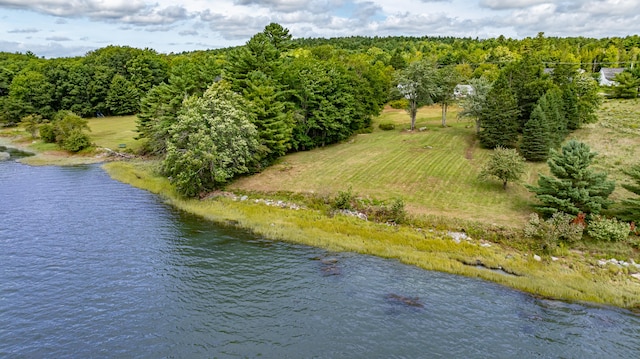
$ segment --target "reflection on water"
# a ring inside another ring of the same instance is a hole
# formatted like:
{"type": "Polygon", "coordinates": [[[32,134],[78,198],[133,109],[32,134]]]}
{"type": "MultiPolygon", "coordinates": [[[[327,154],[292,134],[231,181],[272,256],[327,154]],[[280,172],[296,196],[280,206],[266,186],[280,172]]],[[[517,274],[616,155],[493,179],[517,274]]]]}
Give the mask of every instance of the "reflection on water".
{"type": "Polygon", "coordinates": [[[0,164],[0,288],[0,357],[268,357],[382,357],[386,358],[445,357],[636,357],[640,344],[640,319],[624,311],[538,299],[488,282],[409,267],[393,261],[346,253],[330,253],[317,249],[265,240],[234,229],[221,227],[173,210],[153,195],[111,180],[97,166],[33,168],[11,162],[0,164]]]}

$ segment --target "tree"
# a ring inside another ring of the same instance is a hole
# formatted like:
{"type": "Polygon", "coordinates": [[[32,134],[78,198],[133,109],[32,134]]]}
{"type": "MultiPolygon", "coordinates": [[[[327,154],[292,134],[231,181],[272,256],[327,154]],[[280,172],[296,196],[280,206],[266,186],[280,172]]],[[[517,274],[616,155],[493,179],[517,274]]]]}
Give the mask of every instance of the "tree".
{"type": "Polygon", "coordinates": [[[626,220],[633,221],[637,224],[636,225],[640,224],[640,163],[632,166],[623,172],[634,182],[627,184],[622,184],[622,187],[636,196],[625,199],[622,202],[623,209],[620,217],[626,220]]]}
{"type": "Polygon", "coordinates": [[[456,100],[454,90],[456,86],[461,80],[461,76],[458,74],[453,66],[446,66],[437,70],[436,75],[436,91],[434,99],[434,102],[441,104],[442,116],[442,127],[446,127],[446,117],[448,106],[456,100]]]}
{"type": "Polygon", "coordinates": [[[396,76],[397,88],[401,95],[408,100],[408,106],[407,110],[411,119],[411,130],[415,130],[415,124],[418,108],[422,106],[432,104],[437,93],[436,78],[437,75],[435,66],[425,61],[416,61],[411,63],[404,69],[398,72],[396,76]]]}
{"type": "Polygon", "coordinates": [[[599,86],[596,80],[586,74],[582,73],[575,76],[572,82],[576,95],[578,98],[578,116],[580,125],[597,122],[596,110],[598,109],[602,101],[602,97],[599,93],[599,86]]]}
{"type": "Polygon", "coordinates": [[[502,73],[493,85],[487,96],[486,103],[482,110],[480,118],[480,142],[484,147],[492,149],[499,146],[504,147],[512,147],[517,143],[518,131],[518,116],[519,112],[516,99],[509,86],[506,77],[502,73]]]}
{"type": "Polygon", "coordinates": [[[518,181],[524,173],[525,169],[525,159],[514,149],[508,149],[501,147],[496,147],[491,157],[479,174],[479,179],[484,180],[490,177],[495,177],[502,181],[503,187],[506,191],[508,181],[518,181]]]}
{"type": "Polygon", "coordinates": [[[247,87],[244,92],[244,96],[250,103],[249,109],[254,115],[254,124],[257,129],[261,145],[265,147],[263,152],[265,153],[264,165],[267,165],[277,158],[284,155],[291,148],[292,136],[292,132],[294,124],[293,114],[290,108],[291,106],[283,101],[283,91],[279,91],[278,86],[262,72],[258,71],[254,71],[247,76],[247,87]]]}
{"type": "Polygon", "coordinates": [[[615,187],[615,182],[607,180],[606,173],[592,171],[590,166],[597,153],[591,152],[589,146],[576,140],[571,140],[562,147],[561,153],[551,149],[551,156],[547,163],[550,169],[551,176],[539,174],[538,186],[526,186],[542,204],[537,206],[539,211],[548,215],[558,212],[562,212],[575,215],[581,212],[590,215],[596,215],[613,203],[608,199],[615,187]]]}
{"type": "Polygon", "coordinates": [[[638,97],[638,88],[640,85],[640,79],[634,77],[632,73],[627,71],[625,71],[616,75],[614,79],[617,84],[611,88],[612,90],[610,96],[614,98],[619,98],[630,99],[638,97]]]}
{"type": "Polygon", "coordinates": [[[525,159],[531,161],[543,161],[547,159],[551,145],[551,140],[546,116],[540,105],[537,105],[534,109],[529,120],[525,125],[521,139],[520,150],[525,159]]]}
{"type": "Polygon", "coordinates": [[[549,90],[538,100],[538,104],[541,108],[545,115],[546,125],[548,129],[547,134],[550,138],[550,146],[557,149],[562,143],[568,134],[567,121],[564,113],[562,95],[559,89],[554,88],[549,90]]]}
{"type": "Polygon", "coordinates": [[[44,122],[43,121],[42,116],[41,116],[37,114],[32,114],[27,116],[26,116],[21,119],[21,122],[27,132],[29,132],[32,138],[35,139],[38,132],[39,125],[44,122]]]}
{"type": "Polygon", "coordinates": [[[114,76],[106,99],[106,104],[112,115],[127,115],[136,113],[139,109],[139,93],[137,88],[123,76],[118,74],[114,76]]]}
{"type": "Polygon", "coordinates": [[[233,92],[227,82],[221,81],[210,86],[202,97],[192,96],[185,101],[176,122],[170,126],[167,144],[167,152],[162,164],[162,172],[168,176],[180,194],[191,197],[219,187],[235,176],[249,172],[254,164],[254,159],[259,150],[258,135],[255,127],[252,123],[251,114],[247,109],[248,105],[242,96],[233,92]]]}
{"type": "Polygon", "coordinates": [[[463,94],[463,96],[459,103],[462,109],[458,114],[459,118],[469,117],[475,120],[476,134],[480,134],[480,119],[487,100],[487,96],[491,88],[491,84],[486,78],[478,78],[472,79],[468,82],[472,89],[469,93],[463,94]]]}

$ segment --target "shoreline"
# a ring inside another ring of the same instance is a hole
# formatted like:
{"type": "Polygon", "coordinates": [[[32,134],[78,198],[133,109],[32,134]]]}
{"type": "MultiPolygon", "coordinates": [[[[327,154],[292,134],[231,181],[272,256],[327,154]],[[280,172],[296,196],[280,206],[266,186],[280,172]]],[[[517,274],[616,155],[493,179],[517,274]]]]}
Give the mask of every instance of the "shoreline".
{"type": "Polygon", "coordinates": [[[561,258],[538,256],[533,253],[525,253],[501,244],[475,238],[461,239],[456,232],[409,226],[395,226],[365,221],[354,217],[338,215],[329,217],[317,210],[280,208],[276,206],[269,206],[262,201],[231,198],[223,196],[201,200],[180,198],[172,189],[167,179],[154,174],[152,163],[138,161],[134,162],[112,162],[102,165],[106,172],[114,179],[157,194],[174,207],[219,224],[238,227],[269,239],[313,246],[331,251],[359,253],[397,260],[402,263],[425,269],[483,279],[543,298],[595,305],[608,305],[640,313],[640,281],[614,269],[613,264],[598,268],[597,261],[571,253],[561,258]]]}
{"type": "Polygon", "coordinates": [[[307,245],[338,252],[352,252],[392,259],[427,270],[432,270],[487,280],[537,297],[595,305],[609,305],[640,314],[640,278],[631,277],[620,266],[609,263],[601,264],[600,258],[587,258],[582,254],[570,253],[559,258],[538,255],[480,238],[471,238],[466,234],[449,229],[408,226],[390,226],[341,215],[329,217],[317,210],[303,209],[294,210],[267,205],[262,201],[240,200],[223,196],[201,200],[180,198],[173,190],[167,179],[155,174],[152,162],[143,160],[125,161],[109,161],[101,154],[92,157],[72,155],[62,151],[38,152],[23,142],[16,142],[14,138],[0,136],[0,144],[36,154],[19,161],[28,165],[73,165],[103,163],[102,168],[114,179],[156,194],[174,207],[218,224],[242,228],[269,239],[307,245]]]}

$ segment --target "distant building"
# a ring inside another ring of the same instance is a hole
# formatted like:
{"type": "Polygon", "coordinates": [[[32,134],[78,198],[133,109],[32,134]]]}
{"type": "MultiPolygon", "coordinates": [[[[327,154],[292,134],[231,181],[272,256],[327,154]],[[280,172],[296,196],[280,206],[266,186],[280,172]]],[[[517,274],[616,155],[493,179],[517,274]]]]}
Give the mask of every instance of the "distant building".
{"type": "Polygon", "coordinates": [[[599,73],[599,84],[602,86],[612,86],[617,85],[617,83],[614,79],[616,75],[623,72],[625,68],[601,68],[601,69],[599,73]]]}
{"type": "Polygon", "coordinates": [[[457,98],[463,98],[467,96],[469,94],[473,94],[475,90],[474,90],[473,86],[464,84],[458,84],[454,89],[454,97],[457,98]]]}

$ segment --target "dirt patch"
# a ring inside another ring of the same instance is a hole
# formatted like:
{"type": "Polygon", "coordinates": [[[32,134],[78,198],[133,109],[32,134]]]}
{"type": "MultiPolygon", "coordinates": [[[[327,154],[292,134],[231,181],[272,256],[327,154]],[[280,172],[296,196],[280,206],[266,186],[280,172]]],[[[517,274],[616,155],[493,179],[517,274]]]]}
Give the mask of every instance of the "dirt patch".
{"type": "Polygon", "coordinates": [[[465,150],[465,154],[464,155],[467,160],[472,160],[475,149],[476,148],[477,140],[476,136],[470,136],[468,140],[468,145],[465,150]]]}

